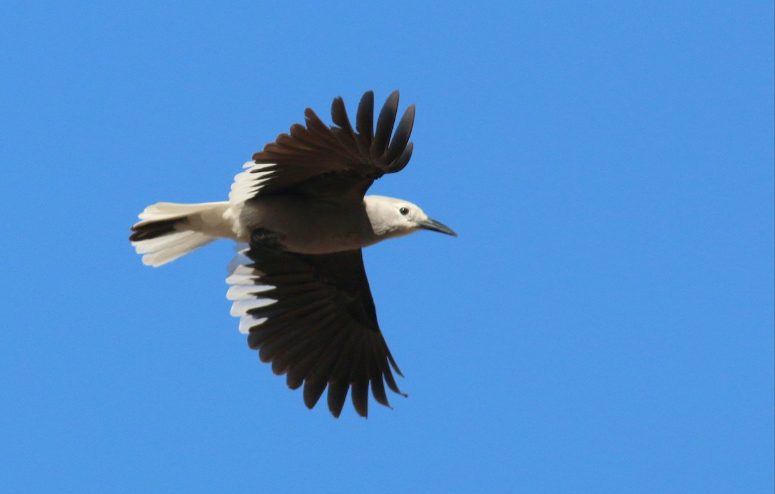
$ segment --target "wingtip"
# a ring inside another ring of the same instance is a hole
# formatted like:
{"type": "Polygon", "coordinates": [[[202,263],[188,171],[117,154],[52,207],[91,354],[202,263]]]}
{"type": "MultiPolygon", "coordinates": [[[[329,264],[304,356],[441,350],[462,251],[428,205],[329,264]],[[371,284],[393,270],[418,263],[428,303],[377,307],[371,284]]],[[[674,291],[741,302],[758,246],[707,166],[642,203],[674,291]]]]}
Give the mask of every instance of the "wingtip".
{"type": "Polygon", "coordinates": [[[338,96],[333,99],[331,106],[331,116],[334,123],[336,125],[348,132],[352,132],[352,127],[343,98],[338,96]]]}
{"type": "Polygon", "coordinates": [[[390,107],[396,107],[396,110],[397,109],[400,99],[400,92],[397,90],[393,90],[386,99],[384,106],[390,105],[390,107]]]}

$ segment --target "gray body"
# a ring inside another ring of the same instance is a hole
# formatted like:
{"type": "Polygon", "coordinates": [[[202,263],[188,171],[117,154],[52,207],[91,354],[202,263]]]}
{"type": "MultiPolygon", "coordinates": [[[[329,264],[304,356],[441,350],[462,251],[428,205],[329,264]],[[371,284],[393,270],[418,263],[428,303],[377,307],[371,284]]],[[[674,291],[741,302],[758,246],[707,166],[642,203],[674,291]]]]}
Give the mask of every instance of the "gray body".
{"type": "Polygon", "coordinates": [[[375,235],[364,203],[350,207],[304,197],[279,195],[260,197],[248,202],[240,213],[238,221],[241,240],[248,241],[244,233],[261,230],[267,233],[269,242],[274,237],[279,245],[286,251],[307,254],[324,254],[361,248],[372,244],[380,240],[380,236],[375,235]]]}
{"type": "Polygon", "coordinates": [[[360,204],[344,205],[302,196],[279,195],[275,196],[260,196],[246,203],[239,212],[234,226],[238,240],[248,242],[251,232],[258,229],[267,233],[267,240],[271,241],[273,237],[282,248],[290,252],[306,254],[324,254],[359,249],[390,238],[408,234],[420,228],[427,228],[431,221],[419,207],[407,201],[381,196],[366,196],[360,204]],[[407,214],[401,215],[401,208],[408,210],[407,214]]]}
{"type": "Polygon", "coordinates": [[[129,238],[146,265],[162,266],[220,237],[244,243],[230,266],[228,298],[233,302],[230,314],[240,318],[239,330],[247,335],[249,347],[258,350],[262,361],[271,362],[274,373],[287,375],[288,386],[294,389],[304,386],[304,403],[311,409],[328,388],[327,406],[334,416],[339,416],[349,390],[356,413],[367,416],[369,388],[376,402],[389,407],[385,387],[401,395],[392,373],[402,375],[382,336],[363,263],[361,249],[387,239],[425,229],[455,235],[451,229],[429,217],[416,205],[401,199],[365,194],[372,182],[385,174],[400,171],[411,158],[413,145],[409,140],[414,119],[414,106],[409,106],[395,128],[399,93],[391,93],[374,124],[373,92],[365,93],[359,105],[355,125],[351,124],[341,97],[333,100],[331,112],[335,126],[326,126],[310,108],[305,111],[305,125],[296,124],[244,164],[242,172],[236,175],[227,201],[192,204],[156,203],[144,209],[129,238]]]}

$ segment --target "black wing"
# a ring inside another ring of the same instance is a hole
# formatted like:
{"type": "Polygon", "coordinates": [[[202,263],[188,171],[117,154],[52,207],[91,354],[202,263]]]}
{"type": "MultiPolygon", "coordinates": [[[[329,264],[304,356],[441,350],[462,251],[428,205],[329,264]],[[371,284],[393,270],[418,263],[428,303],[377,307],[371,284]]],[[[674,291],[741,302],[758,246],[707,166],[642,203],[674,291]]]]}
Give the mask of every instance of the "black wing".
{"type": "Polygon", "coordinates": [[[305,111],[305,125],[294,124],[288,134],[280,134],[275,141],[266,145],[263,150],[252,155],[256,164],[275,164],[272,168],[258,167],[254,172],[271,172],[271,178],[260,187],[260,195],[282,193],[304,194],[337,201],[360,201],[372,182],[386,173],[392,173],[403,169],[411,158],[413,146],[409,141],[416,111],[413,104],[407,108],[393,133],[399,102],[399,92],[395,91],[388,97],[378,117],[375,129],[373,124],[374,96],[371,90],[363,95],[357,111],[355,129],[351,124],[342,98],[338,97],[333,100],[331,111],[334,126],[328,127],[309,107],[305,111]]]}
{"type": "Polygon", "coordinates": [[[241,316],[240,330],[248,333],[248,344],[253,349],[258,349],[260,360],[272,363],[272,369],[278,375],[287,374],[287,385],[294,390],[304,385],[304,401],[307,407],[313,408],[328,386],[328,406],[332,414],[338,418],[350,388],[352,402],[359,415],[367,417],[369,386],[377,402],[389,407],[384,384],[397,393],[401,393],[393,377],[393,371],[401,375],[379,329],[374,305],[363,264],[361,250],[322,255],[306,255],[284,252],[255,244],[241,253],[246,257],[227,280],[232,286],[229,291],[229,298],[235,301],[231,314],[241,316]]]}

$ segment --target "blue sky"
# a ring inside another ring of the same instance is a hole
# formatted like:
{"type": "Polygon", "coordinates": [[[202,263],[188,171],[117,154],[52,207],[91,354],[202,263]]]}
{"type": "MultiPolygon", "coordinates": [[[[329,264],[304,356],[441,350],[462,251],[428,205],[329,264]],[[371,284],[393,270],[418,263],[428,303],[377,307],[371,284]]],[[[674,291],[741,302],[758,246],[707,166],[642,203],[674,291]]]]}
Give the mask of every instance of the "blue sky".
{"type": "Polygon", "coordinates": [[[0,88],[3,229],[2,254],[4,328],[0,333],[0,490],[10,492],[303,492],[770,493],[773,488],[773,11],[771,2],[482,2],[351,4],[264,2],[8,2],[2,10],[0,88]],[[417,108],[414,159],[402,173],[379,180],[371,192],[408,198],[461,233],[458,239],[424,233],[369,248],[365,257],[383,331],[406,377],[400,383],[410,398],[393,398],[394,410],[373,407],[368,421],[358,418],[349,405],[337,421],[321,406],[312,411],[249,350],[229,311],[224,278],[233,247],[224,241],[158,270],[144,267],[127,242],[128,229],[143,206],[159,200],[194,202],[225,199],[231,179],[250,155],[302,117],[306,105],[326,115],[332,97],[342,95],[352,110],[363,90],[374,89],[380,101],[395,87],[417,108]]]}

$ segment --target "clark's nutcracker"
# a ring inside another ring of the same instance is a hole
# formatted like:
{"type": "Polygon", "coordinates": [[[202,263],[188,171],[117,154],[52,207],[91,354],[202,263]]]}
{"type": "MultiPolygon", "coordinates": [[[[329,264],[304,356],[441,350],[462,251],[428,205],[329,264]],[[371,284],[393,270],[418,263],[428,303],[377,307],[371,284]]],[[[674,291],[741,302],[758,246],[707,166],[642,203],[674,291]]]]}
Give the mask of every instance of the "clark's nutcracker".
{"type": "Polygon", "coordinates": [[[278,375],[287,374],[287,385],[294,390],[304,384],[303,398],[307,407],[313,408],[328,385],[327,401],[331,413],[338,418],[350,387],[353,406],[361,416],[367,416],[369,386],[376,401],[389,407],[384,385],[401,395],[392,372],[402,375],[381,334],[362,259],[361,249],[386,239],[405,235],[423,229],[456,235],[449,227],[428,217],[417,205],[401,199],[364,195],[374,180],[404,168],[410,159],[414,145],[409,141],[415,114],[414,105],[407,107],[393,134],[399,99],[397,90],[388,97],[373,128],[374,95],[371,91],[364,93],[357,110],[356,125],[353,130],[341,97],[334,99],[331,110],[334,127],[326,126],[311,109],[305,109],[305,125],[296,124],[248,161],[233,182],[228,201],[193,204],[156,203],[144,209],[129,238],[145,265],[162,266],[218,238],[229,238],[248,245],[239,252],[231,267],[227,297],[233,301],[231,315],[240,317],[239,331],[248,335],[248,344],[278,375]]]}

